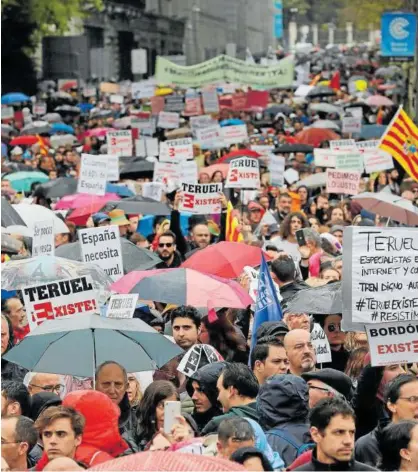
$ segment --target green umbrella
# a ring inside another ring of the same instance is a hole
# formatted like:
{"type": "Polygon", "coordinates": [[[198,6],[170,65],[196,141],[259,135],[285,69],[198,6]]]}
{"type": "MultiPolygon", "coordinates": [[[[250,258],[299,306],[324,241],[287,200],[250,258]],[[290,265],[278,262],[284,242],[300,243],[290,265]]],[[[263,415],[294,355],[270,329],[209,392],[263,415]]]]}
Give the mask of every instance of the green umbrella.
{"type": "Polygon", "coordinates": [[[45,173],[41,172],[33,171],[22,171],[18,172],[10,173],[2,178],[9,181],[13,189],[19,192],[27,192],[31,191],[31,187],[33,183],[44,183],[49,181],[49,177],[45,173]]]}

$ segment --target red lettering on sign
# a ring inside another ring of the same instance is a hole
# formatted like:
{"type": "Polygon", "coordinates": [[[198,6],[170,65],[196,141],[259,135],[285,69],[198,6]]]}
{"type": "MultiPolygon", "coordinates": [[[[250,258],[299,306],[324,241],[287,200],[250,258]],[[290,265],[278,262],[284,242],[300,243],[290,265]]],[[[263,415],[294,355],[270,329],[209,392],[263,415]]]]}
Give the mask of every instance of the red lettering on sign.
{"type": "Polygon", "coordinates": [[[183,204],[184,208],[194,208],[195,202],[195,195],[185,193],[183,196],[183,204]]]}
{"type": "Polygon", "coordinates": [[[230,175],[229,181],[232,182],[237,182],[238,180],[238,176],[239,174],[238,169],[232,169],[230,175]]]}
{"type": "Polygon", "coordinates": [[[34,310],[35,310],[32,314],[32,321],[38,325],[42,323],[47,320],[53,320],[54,318],[54,313],[51,302],[46,302],[42,303],[36,304],[34,306],[34,310]]]}

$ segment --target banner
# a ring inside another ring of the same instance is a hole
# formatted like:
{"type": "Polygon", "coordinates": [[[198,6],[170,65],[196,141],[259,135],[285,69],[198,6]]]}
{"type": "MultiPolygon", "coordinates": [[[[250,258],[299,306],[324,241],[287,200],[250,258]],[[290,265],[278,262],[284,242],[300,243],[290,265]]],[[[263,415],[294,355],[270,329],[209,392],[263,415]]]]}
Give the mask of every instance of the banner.
{"type": "Polygon", "coordinates": [[[181,139],[177,139],[160,142],[159,161],[162,162],[179,162],[194,158],[193,151],[192,138],[183,138],[181,139]]]}
{"type": "Polygon", "coordinates": [[[315,349],[316,355],[316,360],[317,364],[332,362],[330,345],[327,337],[323,329],[319,323],[314,323],[314,326],[311,332],[311,341],[315,349]]]}
{"type": "Polygon", "coordinates": [[[115,281],[124,276],[120,235],[118,226],[113,225],[101,227],[84,229],[78,231],[82,257],[83,262],[95,264],[100,267],[115,281]]]}
{"type": "Polygon", "coordinates": [[[158,117],[158,122],[157,126],[164,129],[172,129],[179,128],[179,123],[180,117],[179,113],[171,112],[160,111],[158,117]]]}
{"type": "Polygon", "coordinates": [[[330,143],[330,147],[331,151],[348,150],[355,150],[356,148],[356,143],[354,139],[343,139],[339,140],[331,140],[330,143]]]}
{"type": "Polygon", "coordinates": [[[199,184],[181,183],[182,191],[182,197],[179,209],[180,212],[187,212],[195,214],[202,214],[204,215],[220,213],[222,208],[220,201],[222,189],[222,183],[199,184]]]}
{"type": "Polygon", "coordinates": [[[139,295],[137,294],[116,294],[111,296],[107,306],[106,315],[107,318],[132,318],[134,313],[139,295]]]}
{"type": "Polygon", "coordinates": [[[254,158],[241,157],[231,160],[228,172],[225,187],[239,188],[244,189],[260,189],[260,179],[259,164],[258,160],[254,158]]]}
{"type": "Polygon", "coordinates": [[[225,147],[235,144],[244,143],[242,142],[248,141],[248,137],[247,128],[245,124],[239,125],[227,126],[221,127],[221,134],[223,142],[225,147]]]}
{"type": "Polygon", "coordinates": [[[221,128],[218,124],[209,127],[196,130],[196,137],[199,144],[202,149],[209,149],[220,148],[224,146],[221,128]]]}
{"type": "Polygon", "coordinates": [[[34,226],[34,230],[32,244],[32,257],[48,255],[54,256],[55,246],[54,219],[45,221],[35,222],[34,226]]]}
{"type": "Polygon", "coordinates": [[[370,325],[366,326],[366,330],[368,339],[372,366],[381,366],[399,364],[413,363],[418,361],[418,326],[409,322],[398,322],[396,323],[389,323],[370,325]]]}
{"type": "Polygon", "coordinates": [[[357,151],[353,151],[351,152],[338,152],[335,156],[335,166],[337,169],[352,170],[357,170],[363,172],[364,167],[363,154],[357,151]]]}
{"type": "Polygon", "coordinates": [[[105,195],[106,191],[107,173],[107,165],[102,156],[98,156],[86,154],[82,154],[80,171],[78,181],[77,192],[95,195],[105,195]]]}
{"type": "Polygon", "coordinates": [[[315,166],[322,167],[336,167],[336,161],[335,157],[338,153],[329,149],[315,148],[314,151],[314,160],[315,166]]]}
{"type": "Polygon", "coordinates": [[[179,66],[167,60],[160,56],[157,57],[156,70],[155,74],[157,83],[161,85],[168,85],[172,84],[183,88],[192,87],[199,87],[208,84],[212,84],[219,81],[224,82],[235,82],[247,85],[257,89],[267,89],[291,86],[293,82],[294,64],[293,59],[289,57],[282,59],[272,66],[263,66],[256,64],[249,64],[242,60],[225,55],[221,55],[199,64],[192,66],[179,66]]]}
{"type": "Polygon", "coordinates": [[[219,103],[218,94],[216,88],[215,88],[211,90],[206,90],[202,91],[202,96],[203,108],[205,113],[218,113],[219,111],[219,103]]]}
{"type": "Polygon", "coordinates": [[[374,149],[368,150],[365,149],[363,155],[364,160],[365,172],[369,174],[395,168],[394,167],[393,159],[390,154],[378,148],[374,149]]]}
{"type": "Polygon", "coordinates": [[[271,185],[274,186],[282,187],[284,184],[285,159],[286,158],[274,154],[269,154],[269,163],[270,177],[271,185]]]}
{"type": "Polygon", "coordinates": [[[132,156],[132,130],[118,130],[116,131],[108,131],[106,135],[107,147],[107,152],[109,155],[126,156],[132,156]]]}
{"type": "Polygon", "coordinates": [[[327,182],[326,189],[327,193],[333,193],[351,195],[357,195],[359,191],[359,188],[361,176],[361,172],[355,171],[343,171],[327,168],[327,182]]]}
{"type": "Polygon", "coordinates": [[[346,227],[344,230],[343,279],[342,293],[343,297],[343,319],[360,324],[385,323],[403,321],[414,322],[418,321],[418,228],[406,227],[399,228],[365,227],[346,227]]]}
{"type": "Polygon", "coordinates": [[[32,331],[45,321],[81,313],[93,313],[99,311],[99,306],[93,286],[93,282],[90,276],[83,276],[78,278],[68,279],[56,281],[45,284],[27,287],[22,290],[23,298],[30,329],[32,331]]]}

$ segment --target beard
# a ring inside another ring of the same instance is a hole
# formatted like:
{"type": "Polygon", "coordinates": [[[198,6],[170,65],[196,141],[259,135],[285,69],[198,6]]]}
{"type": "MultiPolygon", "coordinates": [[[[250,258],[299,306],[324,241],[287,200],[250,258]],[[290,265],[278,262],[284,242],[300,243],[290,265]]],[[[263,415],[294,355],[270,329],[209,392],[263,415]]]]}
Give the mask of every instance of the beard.
{"type": "Polygon", "coordinates": [[[162,253],[164,254],[159,254],[160,259],[164,261],[164,262],[168,260],[172,257],[172,254],[168,253],[162,253]]]}

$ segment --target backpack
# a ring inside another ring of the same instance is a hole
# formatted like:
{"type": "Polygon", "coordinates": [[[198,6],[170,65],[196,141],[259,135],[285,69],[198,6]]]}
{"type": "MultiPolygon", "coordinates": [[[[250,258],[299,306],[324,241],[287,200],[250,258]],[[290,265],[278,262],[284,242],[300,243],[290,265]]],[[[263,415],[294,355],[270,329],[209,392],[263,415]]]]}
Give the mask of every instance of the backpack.
{"type": "Polygon", "coordinates": [[[314,448],[315,444],[314,442],[307,443],[303,443],[297,439],[294,435],[280,428],[275,428],[267,432],[269,435],[273,435],[279,437],[285,441],[293,447],[296,451],[296,458],[303,454],[305,452],[314,448]]]}

